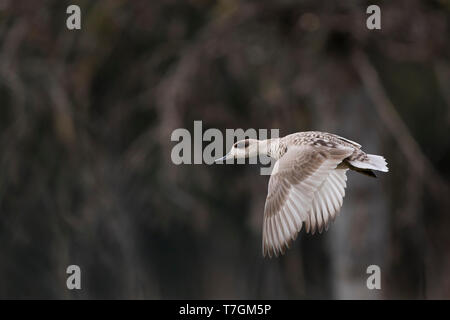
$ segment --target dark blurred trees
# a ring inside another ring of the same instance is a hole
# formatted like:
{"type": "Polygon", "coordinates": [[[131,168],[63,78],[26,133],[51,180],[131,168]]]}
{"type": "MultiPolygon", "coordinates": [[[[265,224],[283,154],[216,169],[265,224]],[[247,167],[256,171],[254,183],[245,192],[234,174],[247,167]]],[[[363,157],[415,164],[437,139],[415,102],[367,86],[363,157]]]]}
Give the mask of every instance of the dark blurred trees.
{"type": "Polygon", "coordinates": [[[317,1],[131,1],[109,0],[105,1],[2,1],[0,15],[0,298],[443,298],[450,298],[450,224],[448,195],[450,98],[449,1],[382,1],[382,31],[368,31],[365,26],[367,2],[317,1]],[[340,217],[325,234],[313,236],[302,234],[285,257],[274,260],[261,259],[261,227],[268,177],[260,176],[257,166],[172,165],[170,134],[177,127],[193,129],[193,120],[203,120],[203,128],[280,128],[281,134],[313,129],[337,133],[362,143],[366,151],[386,155],[391,172],[375,181],[350,173],[348,191],[340,217]],[[67,265],[79,264],[83,275],[81,292],[69,292],[65,286],[67,265]],[[82,8],[82,31],[70,31],[65,28],[66,6],[75,3],[82,8]],[[370,263],[382,267],[382,291],[367,291],[365,270],[370,263]]]}

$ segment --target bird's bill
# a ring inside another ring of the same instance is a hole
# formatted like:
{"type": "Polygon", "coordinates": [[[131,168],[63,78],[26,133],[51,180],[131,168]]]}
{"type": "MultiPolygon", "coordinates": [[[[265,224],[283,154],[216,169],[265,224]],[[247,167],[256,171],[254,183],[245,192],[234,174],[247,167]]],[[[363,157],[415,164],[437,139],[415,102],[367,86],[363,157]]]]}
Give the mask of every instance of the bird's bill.
{"type": "Polygon", "coordinates": [[[233,157],[232,156],[229,152],[228,154],[227,154],[223,157],[215,160],[214,162],[216,163],[225,161],[233,157]]]}

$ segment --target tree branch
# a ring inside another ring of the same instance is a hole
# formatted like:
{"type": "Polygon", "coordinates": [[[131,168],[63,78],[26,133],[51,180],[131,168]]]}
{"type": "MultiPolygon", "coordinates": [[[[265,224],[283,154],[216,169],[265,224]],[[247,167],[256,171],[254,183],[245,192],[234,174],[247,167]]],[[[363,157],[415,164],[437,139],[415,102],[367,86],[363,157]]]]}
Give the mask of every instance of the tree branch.
{"type": "Polygon", "coordinates": [[[408,160],[408,164],[419,177],[426,187],[430,189],[436,198],[441,200],[446,198],[449,193],[449,187],[445,180],[439,174],[432,164],[423,152],[396,110],[394,106],[388,97],[382,85],[377,72],[364,52],[358,50],[352,55],[352,60],[355,67],[369,96],[373,102],[376,111],[385,126],[399,146],[399,148],[408,160]]]}

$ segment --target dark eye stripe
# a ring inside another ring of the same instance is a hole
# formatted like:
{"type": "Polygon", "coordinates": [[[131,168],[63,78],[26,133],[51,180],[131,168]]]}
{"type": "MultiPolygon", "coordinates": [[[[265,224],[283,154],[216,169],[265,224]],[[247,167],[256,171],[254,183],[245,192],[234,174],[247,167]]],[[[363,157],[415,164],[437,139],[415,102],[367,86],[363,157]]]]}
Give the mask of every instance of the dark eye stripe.
{"type": "Polygon", "coordinates": [[[238,148],[247,148],[249,145],[249,140],[244,140],[243,142],[241,141],[235,144],[235,147],[238,148]]]}

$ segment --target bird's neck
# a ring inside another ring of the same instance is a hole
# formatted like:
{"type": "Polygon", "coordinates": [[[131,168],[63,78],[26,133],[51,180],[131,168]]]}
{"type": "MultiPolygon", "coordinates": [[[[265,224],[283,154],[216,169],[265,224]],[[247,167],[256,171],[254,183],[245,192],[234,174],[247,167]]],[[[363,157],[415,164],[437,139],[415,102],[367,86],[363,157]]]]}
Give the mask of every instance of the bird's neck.
{"type": "Polygon", "coordinates": [[[258,154],[260,155],[264,155],[268,156],[277,160],[280,158],[280,138],[275,138],[271,139],[261,140],[258,143],[258,154]]]}

